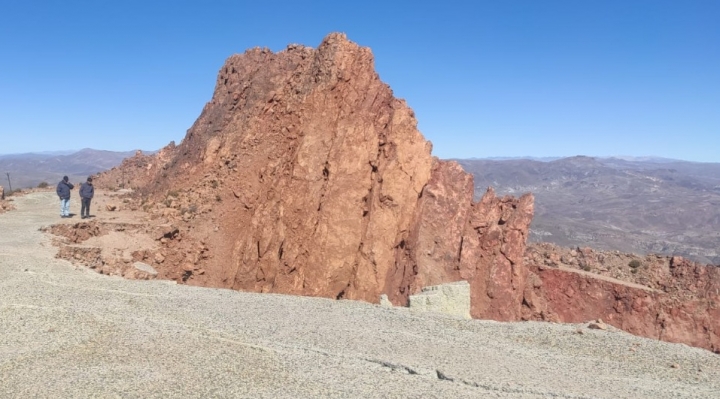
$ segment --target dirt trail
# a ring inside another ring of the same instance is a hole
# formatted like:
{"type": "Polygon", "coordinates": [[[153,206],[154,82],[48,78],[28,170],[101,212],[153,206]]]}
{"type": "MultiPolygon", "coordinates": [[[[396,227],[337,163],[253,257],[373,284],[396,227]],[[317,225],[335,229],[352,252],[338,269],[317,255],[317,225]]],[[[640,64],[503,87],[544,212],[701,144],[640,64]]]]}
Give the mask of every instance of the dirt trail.
{"type": "Polygon", "coordinates": [[[384,308],[359,302],[251,293],[177,285],[167,281],[135,281],[102,275],[54,258],[56,250],[40,227],[59,221],[56,197],[52,192],[38,192],[14,199],[17,210],[0,215],[0,397],[121,397],[125,398],[210,397],[366,397],[612,398],[713,398],[720,390],[720,357],[705,350],[640,338],[615,330],[588,330],[584,326],[543,323],[506,323],[455,319],[439,315],[413,313],[403,308],[384,308]]]}

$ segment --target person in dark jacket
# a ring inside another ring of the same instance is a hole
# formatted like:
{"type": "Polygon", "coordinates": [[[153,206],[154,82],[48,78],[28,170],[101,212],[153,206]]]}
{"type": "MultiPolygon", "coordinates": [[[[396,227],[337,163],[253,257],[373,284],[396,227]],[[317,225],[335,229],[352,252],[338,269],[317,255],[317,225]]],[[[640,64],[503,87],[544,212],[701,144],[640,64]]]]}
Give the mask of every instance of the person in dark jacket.
{"type": "Polygon", "coordinates": [[[56,191],[57,194],[60,199],[61,213],[61,217],[65,218],[70,217],[69,210],[69,204],[71,193],[71,191],[75,186],[69,182],[68,176],[64,176],[62,181],[58,183],[56,191]]]}
{"type": "Polygon", "coordinates": [[[89,213],[91,200],[94,195],[94,188],[92,184],[92,177],[88,177],[86,182],[82,184],[79,190],[79,194],[81,198],[81,218],[84,219],[87,217],[91,217],[89,213]]]}

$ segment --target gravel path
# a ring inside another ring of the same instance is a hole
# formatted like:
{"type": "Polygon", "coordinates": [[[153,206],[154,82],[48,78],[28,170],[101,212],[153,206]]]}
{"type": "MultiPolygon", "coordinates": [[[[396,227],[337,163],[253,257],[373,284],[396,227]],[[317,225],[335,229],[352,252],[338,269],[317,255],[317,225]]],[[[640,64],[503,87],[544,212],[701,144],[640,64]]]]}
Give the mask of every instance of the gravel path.
{"type": "Polygon", "coordinates": [[[0,215],[0,398],[211,398],[215,397],[328,398],[548,398],[720,398],[720,357],[702,349],[639,338],[622,332],[583,329],[584,334],[577,334],[578,325],[557,325],[546,323],[500,323],[415,313],[403,308],[389,309],[363,303],[191,287],[160,281],[129,281],[101,275],[53,258],[55,250],[39,227],[59,221],[54,193],[39,192],[15,199],[18,210],[0,215]]]}

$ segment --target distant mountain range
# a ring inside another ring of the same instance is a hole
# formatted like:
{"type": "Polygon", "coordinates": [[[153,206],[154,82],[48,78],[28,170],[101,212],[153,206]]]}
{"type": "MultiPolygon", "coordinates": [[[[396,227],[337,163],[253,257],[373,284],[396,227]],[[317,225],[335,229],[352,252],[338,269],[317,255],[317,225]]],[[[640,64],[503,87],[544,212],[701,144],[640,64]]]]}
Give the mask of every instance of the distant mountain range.
{"type": "Polygon", "coordinates": [[[531,228],[531,241],[543,241],[565,246],[584,246],[642,254],[653,253],[684,256],[705,263],[720,264],[720,163],[700,163],[652,157],[620,157],[598,158],[580,156],[547,161],[524,159],[456,159],[466,170],[474,175],[476,197],[481,196],[488,186],[493,186],[499,194],[518,195],[527,192],[534,193],[536,200],[535,216],[531,228]]]}
{"type": "MultiPolygon", "coordinates": [[[[593,157],[599,159],[617,159],[626,161],[649,162],[654,162],[658,163],[665,162],[686,162],[680,160],[660,157],[652,156],[611,156],[609,157],[593,157]]],[[[553,156],[555,157],[544,157],[522,156],[516,156],[514,157],[485,157],[481,158],[475,157],[468,158],[463,160],[491,160],[495,161],[514,160],[531,160],[545,162],[549,162],[570,157],[553,156]]]]}
{"type": "Polygon", "coordinates": [[[12,189],[35,187],[43,181],[53,186],[66,175],[70,178],[71,182],[76,183],[83,182],[89,176],[119,165],[124,158],[134,155],[135,151],[118,152],[90,149],[84,149],[68,154],[64,152],[50,152],[0,155],[0,185],[9,188],[7,173],[9,173],[12,189]]]}

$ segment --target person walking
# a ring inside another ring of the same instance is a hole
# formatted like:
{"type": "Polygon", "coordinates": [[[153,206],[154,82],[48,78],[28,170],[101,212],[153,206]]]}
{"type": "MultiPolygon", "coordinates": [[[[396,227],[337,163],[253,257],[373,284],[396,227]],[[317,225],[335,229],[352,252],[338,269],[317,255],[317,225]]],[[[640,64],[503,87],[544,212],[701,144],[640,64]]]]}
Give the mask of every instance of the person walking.
{"type": "Polygon", "coordinates": [[[94,188],[92,182],[92,177],[88,177],[86,182],[81,185],[79,190],[79,194],[81,198],[81,218],[83,219],[91,217],[89,213],[91,201],[94,195],[94,188]]]}
{"type": "Polygon", "coordinates": [[[69,208],[69,204],[71,193],[71,191],[75,186],[69,182],[68,176],[64,176],[62,180],[58,183],[56,191],[57,194],[60,199],[61,215],[62,218],[70,217],[69,208]]]}

